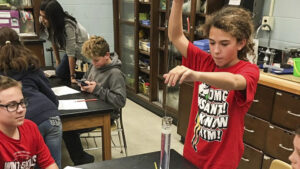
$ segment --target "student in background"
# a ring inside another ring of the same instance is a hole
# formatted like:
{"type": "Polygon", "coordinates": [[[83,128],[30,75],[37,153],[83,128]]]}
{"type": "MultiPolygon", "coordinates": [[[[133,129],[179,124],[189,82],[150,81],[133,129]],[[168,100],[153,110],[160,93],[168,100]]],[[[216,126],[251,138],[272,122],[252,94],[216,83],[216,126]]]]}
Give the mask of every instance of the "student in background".
{"type": "Polygon", "coordinates": [[[43,169],[58,169],[58,167],[55,163],[54,159],[52,158],[48,149],[44,142],[43,138],[40,133],[36,125],[31,121],[25,119],[26,110],[27,102],[22,93],[22,88],[21,83],[15,80],[5,76],[0,75],[0,169],[23,168],[33,168],[37,165],[43,169]]]}
{"type": "Polygon", "coordinates": [[[39,59],[34,55],[20,42],[18,34],[12,29],[7,27],[0,28],[0,75],[8,76],[18,81],[21,81],[23,86],[22,91],[27,100],[29,104],[27,110],[26,119],[29,119],[36,123],[52,155],[59,167],[61,162],[61,151],[62,131],[62,127],[59,115],[58,108],[58,101],[55,95],[51,89],[49,82],[40,67],[39,59]]]}
{"type": "Polygon", "coordinates": [[[113,105],[117,109],[121,108],[125,106],[126,98],[126,90],[125,79],[124,75],[121,70],[121,66],[122,64],[120,60],[119,61],[118,56],[115,52],[114,55],[110,55],[109,45],[103,37],[99,36],[93,36],[87,41],[83,44],[82,50],[82,54],[88,58],[92,60],[92,64],[84,75],[83,79],[86,79],[87,86],[81,86],[81,90],[97,95],[100,99],[105,101],[113,105]]]}
{"type": "Polygon", "coordinates": [[[76,60],[80,60],[84,63],[88,63],[88,60],[81,55],[81,49],[82,45],[88,38],[88,34],[84,27],[78,23],[74,17],[65,12],[59,2],[55,0],[42,0],[40,7],[40,17],[42,28],[41,32],[47,34],[48,38],[51,42],[56,60],[56,75],[61,78],[70,79],[72,83],[76,83],[75,79],[81,78],[75,72],[76,60]],[[60,60],[59,49],[64,50],[66,53],[62,59],[60,60]]]}
{"type": "MultiPolygon", "coordinates": [[[[121,67],[121,62],[116,54],[112,56],[110,55],[108,43],[102,37],[98,36],[93,36],[87,41],[83,44],[82,51],[83,55],[88,58],[92,60],[92,64],[87,71],[84,76],[85,82],[88,86],[81,86],[81,90],[86,92],[91,93],[97,96],[102,100],[109,103],[115,107],[116,111],[111,114],[112,121],[118,117],[119,109],[125,106],[126,98],[126,92],[125,79],[123,74],[120,69],[121,67]]],[[[65,142],[71,158],[75,165],[80,164],[84,158],[82,157],[88,157],[87,153],[83,151],[82,145],[79,136],[80,131],[71,131],[69,132],[64,132],[63,137],[65,142]]]]}
{"type": "Polygon", "coordinates": [[[208,17],[207,18],[203,28],[203,33],[209,38],[210,54],[206,53],[195,46],[184,36],[182,25],[182,10],[183,0],[174,0],[172,6],[169,23],[168,32],[169,38],[183,56],[182,61],[183,65],[176,67],[164,75],[166,85],[174,86],[178,80],[180,84],[184,81],[194,82],[194,92],[189,123],[185,141],[183,156],[199,168],[204,169],[230,169],[237,168],[244,150],[243,140],[244,124],[244,117],[253,101],[259,76],[259,70],[257,66],[247,61],[246,54],[253,51],[253,44],[252,40],[253,28],[252,18],[250,13],[242,8],[234,7],[226,7],[208,17]]]}
{"type": "Polygon", "coordinates": [[[300,169],[300,128],[299,126],[296,130],[295,134],[296,134],[293,141],[294,149],[293,153],[289,156],[289,160],[291,161],[291,165],[293,169],[300,169]]]}

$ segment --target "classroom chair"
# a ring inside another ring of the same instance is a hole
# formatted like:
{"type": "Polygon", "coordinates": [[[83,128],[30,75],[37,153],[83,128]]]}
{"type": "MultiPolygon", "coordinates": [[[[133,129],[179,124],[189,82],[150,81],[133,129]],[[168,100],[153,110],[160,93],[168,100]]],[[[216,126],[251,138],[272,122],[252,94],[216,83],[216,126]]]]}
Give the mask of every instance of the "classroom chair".
{"type": "MultiPolygon", "coordinates": [[[[112,139],[111,137],[112,144],[112,148],[119,148],[121,149],[120,153],[124,154],[123,153],[125,150],[125,154],[127,157],[127,146],[124,128],[122,114],[122,109],[120,109],[120,113],[118,114],[118,118],[115,119],[111,125],[111,133],[112,139]],[[113,139],[114,134],[115,135],[117,135],[119,140],[119,145],[116,145],[116,144],[113,139]],[[113,133],[116,132],[116,134],[113,133]],[[124,148],[124,151],[123,150],[124,148]]],[[[90,150],[99,149],[101,145],[98,145],[96,139],[97,138],[101,137],[101,129],[99,128],[96,129],[90,132],[81,134],[80,137],[81,138],[85,140],[86,144],[86,148],[83,149],[85,150],[90,150]],[[90,143],[89,145],[89,140],[93,140],[91,141],[95,144],[94,145],[93,147],[90,143]]]]}
{"type": "Polygon", "coordinates": [[[273,160],[269,169],[292,169],[291,165],[288,164],[280,160],[276,159],[274,160],[273,160]]]}

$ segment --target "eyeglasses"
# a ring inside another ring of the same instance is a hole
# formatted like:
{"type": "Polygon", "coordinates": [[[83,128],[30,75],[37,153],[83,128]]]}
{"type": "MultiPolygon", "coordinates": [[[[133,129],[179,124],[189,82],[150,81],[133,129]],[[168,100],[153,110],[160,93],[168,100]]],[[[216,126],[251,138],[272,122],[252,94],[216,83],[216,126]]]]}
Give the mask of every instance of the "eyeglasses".
{"type": "Polygon", "coordinates": [[[22,99],[19,103],[15,102],[15,101],[6,105],[1,105],[0,103],[0,107],[6,107],[7,111],[10,112],[14,112],[18,110],[19,106],[23,107],[21,108],[26,108],[28,104],[29,103],[25,100],[27,99],[22,99]]]}

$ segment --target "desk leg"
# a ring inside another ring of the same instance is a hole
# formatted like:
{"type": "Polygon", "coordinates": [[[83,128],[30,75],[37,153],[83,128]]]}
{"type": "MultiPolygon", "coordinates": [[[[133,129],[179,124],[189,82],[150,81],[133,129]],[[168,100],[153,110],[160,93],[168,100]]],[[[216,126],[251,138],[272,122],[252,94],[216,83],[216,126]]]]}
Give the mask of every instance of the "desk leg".
{"type": "Polygon", "coordinates": [[[104,124],[102,128],[102,135],[103,133],[102,142],[102,147],[103,147],[102,151],[103,157],[103,161],[106,160],[111,160],[112,156],[111,158],[111,128],[110,119],[110,115],[109,113],[104,116],[104,124]]]}

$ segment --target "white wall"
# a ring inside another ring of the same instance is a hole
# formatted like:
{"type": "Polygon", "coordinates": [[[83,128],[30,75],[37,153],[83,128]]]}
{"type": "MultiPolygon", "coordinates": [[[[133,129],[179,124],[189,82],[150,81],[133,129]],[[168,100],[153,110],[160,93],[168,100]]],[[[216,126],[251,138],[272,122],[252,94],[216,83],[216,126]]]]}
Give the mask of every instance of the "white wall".
{"type": "MultiPolygon", "coordinates": [[[[113,13],[112,0],[58,0],[58,1],[67,12],[76,18],[76,20],[80,23],[86,28],[90,35],[99,35],[105,38],[109,44],[110,46],[110,51],[114,51],[114,43],[113,20],[113,13]]],[[[45,51],[46,66],[47,65],[51,65],[50,54],[50,53],[45,51]]],[[[51,46],[49,42],[45,44],[45,48],[51,46]]]]}
{"type": "MultiPolygon", "coordinates": [[[[274,18],[274,28],[272,32],[271,33],[271,42],[270,46],[273,48],[280,49],[291,46],[300,48],[300,0],[273,0],[275,1],[274,6],[274,10],[273,14],[274,18]]],[[[268,37],[266,32],[262,32],[259,34],[260,40],[260,45],[265,46],[267,46],[267,37],[268,37]]],[[[265,0],[263,12],[264,16],[269,14],[269,8],[271,0],[265,0]]]]}

